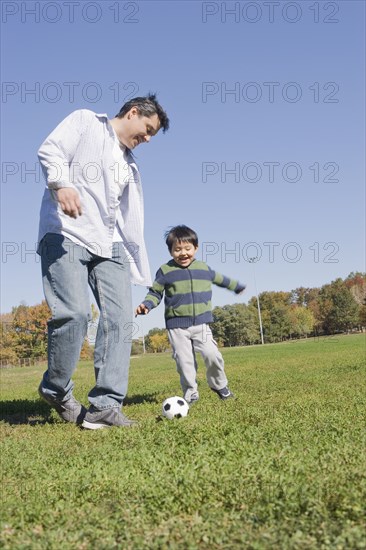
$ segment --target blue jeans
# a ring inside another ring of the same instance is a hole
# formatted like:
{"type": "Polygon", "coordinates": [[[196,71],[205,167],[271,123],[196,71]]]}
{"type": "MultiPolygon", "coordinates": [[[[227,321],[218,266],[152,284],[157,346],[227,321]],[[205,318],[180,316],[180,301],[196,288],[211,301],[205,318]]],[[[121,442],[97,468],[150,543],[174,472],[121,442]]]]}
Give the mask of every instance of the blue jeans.
{"type": "Polygon", "coordinates": [[[54,399],[66,400],[71,396],[73,388],[72,375],[76,367],[91,316],[91,308],[88,285],[92,290],[100,311],[94,354],[95,385],[88,395],[91,404],[100,410],[115,407],[120,407],[127,392],[131,346],[132,306],[129,264],[122,243],[113,243],[113,259],[108,259],[97,256],[60,234],[48,233],[42,240],[39,249],[41,260],[44,293],[51,312],[51,318],[48,323],[48,369],[43,376],[42,389],[54,399]]]}

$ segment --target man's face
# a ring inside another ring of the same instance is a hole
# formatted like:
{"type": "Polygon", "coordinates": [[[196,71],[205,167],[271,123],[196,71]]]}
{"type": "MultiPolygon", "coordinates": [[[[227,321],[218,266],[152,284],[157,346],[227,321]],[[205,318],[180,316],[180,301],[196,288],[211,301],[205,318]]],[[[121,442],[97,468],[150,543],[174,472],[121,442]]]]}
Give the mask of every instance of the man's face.
{"type": "Polygon", "coordinates": [[[171,255],[177,264],[182,267],[187,267],[191,264],[199,247],[195,247],[193,244],[186,241],[177,242],[173,246],[171,251],[171,255]]]}
{"type": "Polygon", "coordinates": [[[157,114],[152,115],[151,117],[141,116],[136,108],[132,108],[121,120],[121,128],[119,134],[119,139],[124,145],[130,149],[133,149],[141,143],[149,142],[152,136],[156,135],[160,128],[160,122],[157,114]]]}

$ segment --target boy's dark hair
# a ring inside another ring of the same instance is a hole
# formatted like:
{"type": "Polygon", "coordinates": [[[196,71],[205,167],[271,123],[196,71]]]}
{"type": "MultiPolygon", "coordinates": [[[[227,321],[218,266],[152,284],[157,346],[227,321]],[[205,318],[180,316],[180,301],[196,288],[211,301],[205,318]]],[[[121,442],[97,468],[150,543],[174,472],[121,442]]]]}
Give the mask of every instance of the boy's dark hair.
{"type": "Polygon", "coordinates": [[[165,232],[164,236],[166,240],[166,242],[170,253],[175,243],[180,242],[186,242],[191,243],[194,247],[198,247],[198,237],[195,231],[188,227],[184,225],[178,225],[165,232]]]}
{"type": "Polygon", "coordinates": [[[156,98],[156,94],[151,94],[151,93],[146,96],[134,98],[124,104],[116,116],[118,118],[123,118],[134,106],[138,109],[140,116],[150,117],[157,113],[160,123],[160,125],[164,133],[168,130],[169,126],[169,119],[166,113],[158,102],[156,98]]]}

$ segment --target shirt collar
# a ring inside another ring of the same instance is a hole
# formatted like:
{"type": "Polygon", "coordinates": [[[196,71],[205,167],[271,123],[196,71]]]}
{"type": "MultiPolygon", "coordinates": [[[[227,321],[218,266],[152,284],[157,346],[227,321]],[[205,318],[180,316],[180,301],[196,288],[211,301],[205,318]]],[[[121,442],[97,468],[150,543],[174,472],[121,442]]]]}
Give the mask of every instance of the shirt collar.
{"type": "MultiPolygon", "coordinates": [[[[116,133],[109,121],[108,115],[105,113],[95,113],[96,117],[103,119],[104,117],[106,120],[109,131],[110,134],[124,153],[127,151],[127,147],[120,142],[116,133]]],[[[129,149],[128,151],[129,155],[132,159],[134,158],[131,151],[129,149]]]]}

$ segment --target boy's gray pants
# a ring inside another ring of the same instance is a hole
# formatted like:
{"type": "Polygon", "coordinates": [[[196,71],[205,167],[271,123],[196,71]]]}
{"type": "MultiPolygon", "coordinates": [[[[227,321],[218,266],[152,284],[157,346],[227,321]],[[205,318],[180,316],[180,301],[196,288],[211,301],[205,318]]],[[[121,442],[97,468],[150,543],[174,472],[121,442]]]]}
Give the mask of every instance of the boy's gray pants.
{"type": "Polygon", "coordinates": [[[173,350],[173,357],[176,362],[178,372],[180,376],[180,381],[183,392],[183,396],[188,402],[198,399],[198,389],[196,377],[197,367],[196,356],[196,352],[200,352],[204,361],[206,368],[206,377],[209,386],[214,389],[223,389],[227,384],[227,380],[224,369],[224,361],[215,341],[214,341],[210,327],[206,324],[199,325],[186,328],[169,329],[168,334],[169,340],[173,350]]]}

